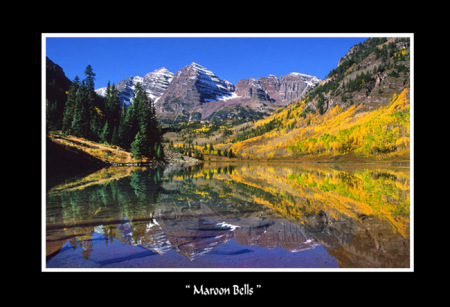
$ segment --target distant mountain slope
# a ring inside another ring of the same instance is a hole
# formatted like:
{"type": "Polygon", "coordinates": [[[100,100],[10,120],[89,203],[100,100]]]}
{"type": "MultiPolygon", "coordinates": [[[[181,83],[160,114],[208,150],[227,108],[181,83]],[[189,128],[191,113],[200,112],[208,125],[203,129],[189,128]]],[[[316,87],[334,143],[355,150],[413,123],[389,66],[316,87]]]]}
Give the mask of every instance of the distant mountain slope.
{"type": "Polygon", "coordinates": [[[277,77],[273,75],[266,77],[243,79],[239,80],[236,87],[235,95],[226,101],[221,100],[210,103],[203,109],[202,116],[203,118],[224,120],[233,118],[238,120],[247,121],[264,118],[270,115],[281,106],[284,106],[291,102],[301,99],[307,91],[317,85],[321,80],[314,76],[294,72],[284,76],[277,77]]]}

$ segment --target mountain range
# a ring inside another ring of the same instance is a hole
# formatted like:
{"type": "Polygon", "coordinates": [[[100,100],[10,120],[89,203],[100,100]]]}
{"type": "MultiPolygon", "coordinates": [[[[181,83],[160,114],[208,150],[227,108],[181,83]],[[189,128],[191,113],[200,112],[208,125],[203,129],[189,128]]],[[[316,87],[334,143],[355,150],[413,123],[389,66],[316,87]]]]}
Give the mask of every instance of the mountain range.
{"type": "MultiPolygon", "coordinates": [[[[119,92],[119,99],[121,103],[129,104],[132,98],[136,84],[140,82],[149,97],[154,101],[158,117],[163,122],[186,122],[217,118],[222,119],[233,119],[244,120],[257,119],[271,114],[274,110],[291,102],[301,99],[308,90],[322,81],[317,77],[295,72],[279,77],[272,75],[266,77],[243,79],[239,80],[236,85],[220,78],[213,72],[201,65],[193,62],[179,70],[175,74],[169,71],[164,67],[148,73],[144,77],[132,76],[117,83],[117,88],[119,92]]],[[[107,88],[100,88],[95,91],[103,97],[107,88]]]]}

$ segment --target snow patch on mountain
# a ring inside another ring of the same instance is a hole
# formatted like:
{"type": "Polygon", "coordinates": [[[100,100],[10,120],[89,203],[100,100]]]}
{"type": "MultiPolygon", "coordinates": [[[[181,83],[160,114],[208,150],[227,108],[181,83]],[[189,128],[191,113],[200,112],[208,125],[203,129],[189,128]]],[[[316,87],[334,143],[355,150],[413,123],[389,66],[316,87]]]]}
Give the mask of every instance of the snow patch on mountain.
{"type": "Polygon", "coordinates": [[[231,95],[225,96],[217,97],[217,100],[225,101],[236,98],[240,98],[242,96],[238,96],[234,91],[231,95]]]}
{"type": "Polygon", "coordinates": [[[313,87],[319,83],[321,82],[321,80],[315,76],[305,74],[296,72],[292,72],[285,76],[285,77],[289,76],[293,76],[297,77],[305,82],[309,87],[313,87]]]}

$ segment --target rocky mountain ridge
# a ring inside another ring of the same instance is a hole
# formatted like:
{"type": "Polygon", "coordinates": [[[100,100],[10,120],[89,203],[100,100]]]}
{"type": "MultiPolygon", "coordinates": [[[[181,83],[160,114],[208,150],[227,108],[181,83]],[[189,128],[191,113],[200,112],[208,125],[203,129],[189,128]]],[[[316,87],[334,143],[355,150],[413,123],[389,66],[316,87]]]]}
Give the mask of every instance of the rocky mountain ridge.
{"type": "Polygon", "coordinates": [[[244,121],[255,120],[260,119],[269,115],[278,108],[289,104],[294,101],[300,100],[308,90],[322,81],[317,77],[295,72],[279,77],[272,75],[266,77],[243,79],[239,80],[236,85],[236,89],[234,97],[230,97],[225,103],[221,100],[209,103],[202,111],[202,118],[217,119],[221,120],[230,119],[236,119],[244,121]]]}
{"type": "Polygon", "coordinates": [[[236,86],[237,90],[236,91],[238,96],[249,98],[255,98],[259,100],[274,103],[277,105],[283,106],[299,98],[309,89],[320,83],[321,80],[314,76],[312,76],[295,72],[293,72],[283,76],[277,77],[273,75],[269,75],[268,77],[261,77],[257,79],[253,78],[240,80],[236,86]]]}
{"type": "MultiPolygon", "coordinates": [[[[219,119],[254,119],[266,116],[279,107],[301,98],[307,91],[321,81],[317,77],[295,72],[279,77],[272,75],[266,77],[243,79],[238,81],[236,85],[226,80],[222,80],[210,70],[194,62],[173,74],[165,68],[158,69],[142,77],[138,76],[130,77],[117,83],[120,103],[128,104],[133,96],[136,84],[140,82],[150,98],[154,100],[156,109],[160,119],[164,122],[197,121],[214,118],[219,119]]],[[[101,88],[95,91],[100,95],[104,95],[106,88],[101,88]]]]}

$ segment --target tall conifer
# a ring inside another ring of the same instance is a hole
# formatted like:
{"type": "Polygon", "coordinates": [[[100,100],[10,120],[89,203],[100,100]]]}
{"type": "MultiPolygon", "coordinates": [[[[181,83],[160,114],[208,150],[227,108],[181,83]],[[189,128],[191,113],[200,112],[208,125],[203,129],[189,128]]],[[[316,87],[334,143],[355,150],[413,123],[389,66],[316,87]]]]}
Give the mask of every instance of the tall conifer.
{"type": "Polygon", "coordinates": [[[71,127],[73,134],[80,137],[89,138],[90,134],[90,113],[88,101],[89,101],[89,94],[88,89],[85,84],[85,79],[82,83],[78,89],[76,95],[75,107],[71,127]]]}
{"type": "Polygon", "coordinates": [[[134,156],[138,158],[144,157],[162,159],[164,156],[161,144],[162,140],[158,124],[156,117],[156,113],[153,102],[148,97],[141,84],[137,83],[135,90],[135,93],[133,101],[133,107],[135,108],[136,118],[138,122],[138,131],[132,144],[132,149],[134,156]]]}
{"type": "Polygon", "coordinates": [[[76,101],[76,97],[77,91],[80,86],[80,80],[78,76],[75,76],[75,77],[67,94],[67,99],[65,105],[63,121],[62,132],[70,134],[71,132],[70,130],[72,123],[74,115],[76,101]]]}

